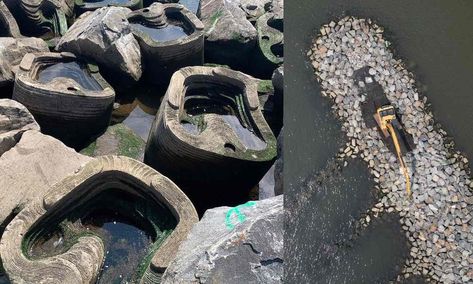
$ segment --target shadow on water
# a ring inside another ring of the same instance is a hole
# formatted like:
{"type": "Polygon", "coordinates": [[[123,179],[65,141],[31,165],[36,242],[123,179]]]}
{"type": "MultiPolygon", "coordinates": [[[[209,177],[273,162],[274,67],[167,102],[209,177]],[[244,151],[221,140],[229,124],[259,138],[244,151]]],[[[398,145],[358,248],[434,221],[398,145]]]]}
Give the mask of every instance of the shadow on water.
{"type": "MultiPolygon", "coordinates": [[[[285,34],[285,81],[287,98],[284,107],[286,131],[285,158],[285,206],[289,218],[286,224],[286,251],[288,259],[294,259],[285,267],[286,281],[300,283],[304,279],[320,279],[320,283],[330,282],[336,283],[344,280],[319,273],[321,264],[315,260],[325,240],[335,238],[327,230],[327,224],[340,222],[337,214],[330,214],[320,217],[329,204],[334,209],[344,209],[353,200],[344,200],[329,194],[306,200],[296,217],[295,213],[300,207],[298,199],[308,190],[305,183],[316,172],[320,172],[345,142],[338,122],[331,113],[331,103],[322,96],[311,65],[306,54],[321,25],[347,15],[371,18],[385,28],[387,39],[391,41],[397,57],[402,58],[408,69],[415,74],[418,87],[431,103],[434,116],[454,139],[459,150],[464,151],[471,162],[473,156],[471,122],[473,118],[472,106],[473,72],[473,29],[473,1],[457,1],[421,0],[417,1],[359,0],[348,1],[338,0],[306,0],[293,3],[285,6],[285,17],[292,20],[285,23],[287,30],[295,30],[299,32],[285,34]],[[295,274],[294,271],[305,271],[305,275],[295,274]]],[[[331,271],[343,264],[341,277],[361,283],[375,279],[382,283],[394,278],[396,270],[394,266],[402,256],[395,250],[402,242],[397,244],[392,240],[386,239],[386,232],[391,231],[393,240],[404,235],[398,231],[397,224],[388,222],[391,217],[381,217],[381,225],[374,223],[353,244],[353,249],[340,255],[336,249],[334,253],[345,260],[336,262],[325,254],[321,258],[326,261],[324,271],[331,271]],[[375,249],[360,249],[369,245],[388,251],[381,260],[375,249]],[[353,275],[366,275],[363,280],[353,275]],[[369,231],[381,231],[375,234],[369,231]],[[376,229],[381,226],[386,229],[376,229]]],[[[362,191],[365,185],[351,182],[339,181],[339,187],[362,191]]],[[[352,170],[355,177],[368,180],[368,176],[359,174],[366,170],[364,165],[352,170]]],[[[405,283],[420,283],[423,279],[411,279],[405,283]]],[[[369,207],[366,200],[364,207],[369,207]]]]}

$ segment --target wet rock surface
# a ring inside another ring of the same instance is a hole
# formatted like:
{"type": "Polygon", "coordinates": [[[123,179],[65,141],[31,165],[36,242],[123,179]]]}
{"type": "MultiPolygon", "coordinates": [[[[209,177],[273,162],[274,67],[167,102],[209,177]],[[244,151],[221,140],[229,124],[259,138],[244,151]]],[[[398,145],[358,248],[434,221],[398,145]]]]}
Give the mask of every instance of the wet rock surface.
{"type": "Polygon", "coordinates": [[[208,210],[200,221],[194,226],[185,242],[179,248],[176,259],[169,266],[163,277],[163,283],[281,283],[284,263],[283,250],[283,197],[279,196],[261,201],[249,202],[236,207],[220,207],[208,210]]]}
{"type": "Polygon", "coordinates": [[[142,73],[140,48],[138,43],[131,32],[131,28],[126,18],[127,14],[131,12],[129,8],[115,7],[105,7],[92,12],[85,13],[73,24],[59,42],[57,48],[60,51],[67,51],[85,57],[98,63],[102,67],[107,70],[119,73],[124,77],[136,81],[140,78],[142,73]]]}
{"type": "Polygon", "coordinates": [[[5,37],[0,39],[0,87],[9,84],[13,82],[15,77],[14,70],[20,62],[25,54],[29,53],[42,52],[46,52],[49,50],[47,44],[42,40],[38,38],[17,38],[5,37]]]}
{"type": "Polygon", "coordinates": [[[29,111],[24,106],[17,102],[9,99],[0,99],[0,156],[7,151],[13,147],[20,140],[22,135],[25,131],[32,130],[40,130],[40,128],[29,111]]]}
{"type": "Polygon", "coordinates": [[[405,68],[402,62],[394,57],[383,34],[384,29],[370,20],[347,17],[337,22],[333,21],[322,27],[318,36],[314,41],[312,50],[308,54],[316,71],[317,78],[321,84],[324,95],[332,99],[333,109],[341,120],[349,141],[341,151],[339,157],[359,156],[367,163],[377,185],[384,196],[372,210],[382,212],[397,212],[401,217],[402,227],[411,245],[410,256],[403,267],[402,276],[419,275],[444,283],[467,282],[471,280],[472,249],[471,242],[471,210],[470,201],[472,194],[471,178],[468,172],[468,160],[449,143],[445,132],[434,122],[434,118],[427,106],[427,98],[419,95],[412,75],[405,68]],[[406,198],[404,181],[394,154],[386,147],[376,129],[367,126],[362,118],[361,105],[366,98],[362,88],[375,80],[382,86],[389,101],[395,105],[407,132],[412,135],[416,148],[405,156],[411,176],[413,196],[412,201],[406,198]],[[367,66],[370,68],[364,81],[353,80],[354,71],[367,66]]]}

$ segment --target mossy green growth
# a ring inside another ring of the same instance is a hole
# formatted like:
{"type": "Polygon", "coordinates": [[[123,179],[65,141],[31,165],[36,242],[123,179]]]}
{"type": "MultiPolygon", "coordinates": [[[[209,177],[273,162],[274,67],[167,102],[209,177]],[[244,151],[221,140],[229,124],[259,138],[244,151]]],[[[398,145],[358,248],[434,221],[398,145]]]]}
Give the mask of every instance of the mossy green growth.
{"type": "Polygon", "coordinates": [[[213,26],[218,20],[222,15],[223,17],[223,11],[221,10],[216,10],[218,11],[214,12],[210,18],[211,26],[213,26]]]}
{"type": "Polygon", "coordinates": [[[145,145],[145,141],[132,130],[123,124],[119,123],[108,128],[105,133],[92,143],[79,152],[82,154],[93,157],[107,154],[125,156],[140,160],[144,152],[145,145]]]}
{"type": "Polygon", "coordinates": [[[145,145],[145,141],[140,137],[134,133],[131,129],[122,124],[118,124],[111,127],[113,131],[118,138],[119,139],[118,154],[119,155],[125,156],[137,159],[144,150],[145,145]]]}
{"type": "Polygon", "coordinates": [[[245,37],[244,37],[240,34],[241,33],[233,32],[231,38],[232,39],[239,42],[243,42],[242,43],[247,41],[245,37]]]}
{"type": "Polygon", "coordinates": [[[270,93],[274,92],[274,88],[271,80],[259,80],[258,85],[258,93],[270,93]]]}
{"type": "Polygon", "coordinates": [[[94,155],[96,147],[96,141],[95,141],[91,143],[90,143],[87,147],[81,150],[80,153],[81,154],[92,157],[94,157],[94,155]]]}

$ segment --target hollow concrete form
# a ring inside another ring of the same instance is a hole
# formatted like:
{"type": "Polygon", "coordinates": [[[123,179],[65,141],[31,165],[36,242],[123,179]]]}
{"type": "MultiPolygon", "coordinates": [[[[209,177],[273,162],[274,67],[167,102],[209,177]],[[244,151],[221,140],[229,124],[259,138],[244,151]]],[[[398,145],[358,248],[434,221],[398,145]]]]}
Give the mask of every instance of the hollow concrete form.
{"type": "Polygon", "coordinates": [[[177,224],[171,234],[161,244],[150,261],[139,283],[156,283],[169,264],[174,258],[181,243],[185,240],[193,225],[198,222],[197,214],[192,204],[185,194],[169,179],[147,166],[131,158],[116,156],[102,156],[88,163],[78,172],[66,178],[54,186],[48,194],[41,199],[30,204],[15,217],[7,227],[0,242],[0,253],[4,268],[10,280],[14,283],[46,283],[59,283],[78,284],[93,283],[97,278],[104,259],[104,244],[99,237],[92,235],[83,235],[65,252],[49,257],[38,259],[30,259],[25,252],[27,245],[26,236],[36,227],[44,227],[52,220],[66,215],[82,203],[92,199],[106,190],[111,188],[115,191],[126,192],[155,202],[157,206],[166,206],[176,220],[177,224]]]}
{"type": "Polygon", "coordinates": [[[255,63],[253,72],[264,78],[270,78],[274,70],[283,64],[284,58],[273,49],[276,48],[282,53],[284,42],[284,37],[283,32],[276,28],[278,26],[283,30],[283,19],[277,14],[270,12],[268,12],[259,17],[256,23],[256,27],[258,34],[258,50],[255,54],[257,58],[253,62],[255,63]]]}
{"type": "Polygon", "coordinates": [[[71,53],[49,53],[27,54],[21,62],[17,72],[14,87],[13,98],[25,105],[39,123],[43,133],[56,137],[70,147],[80,148],[92,139],[100,134],[108,127],[115,97],[115,93],[109,84],[103,79],[95,65],[86,65],[88,71],[102,89],[98,91],[82,88],[78,82],[69,78],[58,77],[47,83],[41,83],[37,80],[39,72],[45,67],[54,63],[77,61],[78,59],[71,53]]]}
{"type": "Polygon", "coordinates": [[[105,3],[98,1],[95,3],[92,1],[89,2],[84,0],[75,0],[75,6],[76,14],[79,15],[84,13],[85,12],[89,11],[93,11],[100,8],[105,7],[111,6],[122,7],[128,8],[132,10],[135,10],[143,8],[143,0],[130,0],[126,3],[122,4],[110,3],[105,3]]]}
{"type": "Polygon", "coordinates": [[[163,86],[167,86],[173,73],[183,67],[190,66],[201,66],[204,62],[204,25],[194,14],[182,5],[178,4],[168,4],[154,3],[150,7],[138,10],[129,14],[128,19],[130,23],[139,22],[145,22],[156,26],[156,28],[163,28],[167,26],[169,21],[180,22],[186,29],[190,30],[190,34],[181,38],[169,41],[159,41],[155,40],[148,34],[132,26],[132,31],[135,37],[138,41],[143,55],[144,75],[147,81],[151,83],[163,86]]]}
{"type": "Polygon", "coordinates": [[[10,0],[7,4],[19,22],[21,30],[25,36],[30,36],[39,37],[47,41],[50,46],[54,47],[59,38],[68,30],[66,15],[62,8],[65,3],[60,0],[46,0],[42,1],[34,0],[18,0],[18,2],[14,3],[16,1],[10,0]]]}
{"type": "Polygon", "coordinates": [[[152,127],[150,133],[146,147],[145,162],[175,181],[188,195],[201,213],[207,208],[223,205],[231,205],[238,204],[247,200],[250,189],[256,185],[275,160],[276,152],[276,139],[264,118],[259,104],[256,79],[243,73],[220,67],[185,67],[178,71],[172,76],[170,84],[152,127]],[[208,129],[199,134],[190,133],[183,128],[181,120],[185,112],[184,105],[187,90],[194,85],[204,85],[207,84],[235,87],[243,92],[245,114],[253,123],[255,130],[266,144],[265,148],[260,150],[247,149],[233,132],[222,125],[208,129]],[[233,149],[228,149],[230,144],[233,149]]]}
{"type": "Polygon", "coordinates": [[[0,36],[13,37],[17,38],[22,36],[21,35],[17,22],[3,1],[0,1],[0,36]]]}

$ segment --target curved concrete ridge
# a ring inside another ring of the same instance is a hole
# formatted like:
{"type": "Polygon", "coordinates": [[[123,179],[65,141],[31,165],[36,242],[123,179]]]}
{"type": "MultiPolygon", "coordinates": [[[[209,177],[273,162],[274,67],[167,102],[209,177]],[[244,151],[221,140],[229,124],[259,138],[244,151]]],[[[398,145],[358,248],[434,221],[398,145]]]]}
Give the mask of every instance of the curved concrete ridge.
{"type": "Polygon", "coordinates": [[[284,37],[282,32],[275,28],[269,25],[269,21],[284,21],[276,13],[269,12],[259,17],[256,23],[256,27],[258,32],[258,44],[261,51],[267,60],[276,65],[282,64],[284,61],[284,57],[279,57],[272,51],[271,47],[277,44],[284,44],[284,37]]]}
{"type": "Polygon", "coordinates": [[[98,68],[76,58],[74,54],[65,52],[60,53],[44,52],[46,53],[26,54],[23,58],[16,74],[13,98],[25,105],[39,123],[44,133],[59,139],[67,145],[76,148],[80,148],[87,144],[91,138],[100,134],[106,129],[109,123],[116,93],[100,74],[98,68]],[[46,67],[58,63],[68,63],[77,62],[86,67],[87,71],[80,71],[89,73],[90,77],[100,86],[94,89],[83,86],[80,80],[58,75],[49,82],[42,82],[38,80],[40,72],[46,67]],[[68,131],[69,128],[75,128],[74,132],[68,131]]]}
{"type": "MultiPolygon", "coordinates": [[[[276,139],[273,134],[262,113],[259,103],[256,80],[252,77],[243,73],[226,68],[220,67],[206,67],[194,66],[183,68],[174,73],[164,99],[168,104],[162,104],[161,110],[158,112],[156,128],[164,127],[169,134],[170,140],[174,140],[185,141],[180,151],[183,152],[187,151],[193,155],[205,158],[219,156],[223,156],[240,160],[261,161],[268,161],[273,159],[276,154],[276,139]],[[186,90],[194,83],[200,83],[205,82],[228,86],[233,86],[239,88],[243,93],[244,104],[248,107],[247,115],[253,120],[256,127],[255,131],[259,132],[267,145],[264,149],[260,150],[247,149],[242,144],[231,131],[227,131],[221,130],[218,136],[198,135],[191,134],[183,129],[180,122],[180,117],[184,110],[184,106],[186,90]],[[231,152],[222,150],[222,146],[226,140],[232,141],[239,149],[245,149],[240,151],[231,152]],[[199,153],[195,152],[197,148],[199,153]]],[[[153,128],[149,139],[157,139],[155,135],[161,131],[153,128]]],[[[157,138],[163,141],[168,138],[157,138]]],[[[146,148],[153,149],[149,144],[146,148]]]]}
{"type": "Polygon", "coordinates": [[[168,207],[178,222],[174,230],[157,251],[151,262],[150,269],[156,273],[163,273],[170,261],[174,258],[178,248],[194,224],[198,222],[197,214],[192,204],[185,194],[170,180],[146,165],[130,158],[118,156],[101,156],[85,165],[81,170],[58,183],[42,200],[38,200],[21,211],[7,227],[0,243],[0,254],[5,270],[13,283],[91,283],[96,279],[104,258],[104,246],[100,238],[92,236],[80,237],[78,241],[65,253],[33,261],[23,254],[23,238],[31,228],[48,217],[71,206],[77,198],[81,198],[85,196],[95,196],[107,187],[102,185],[98,188],[94,186],[97,182],[105,184],[109,183],[121,187],[120,191],[134,189],[152,198],[168,207]],[[137,187],[120,186],[120,181],[134,184],[137,187]]]}

